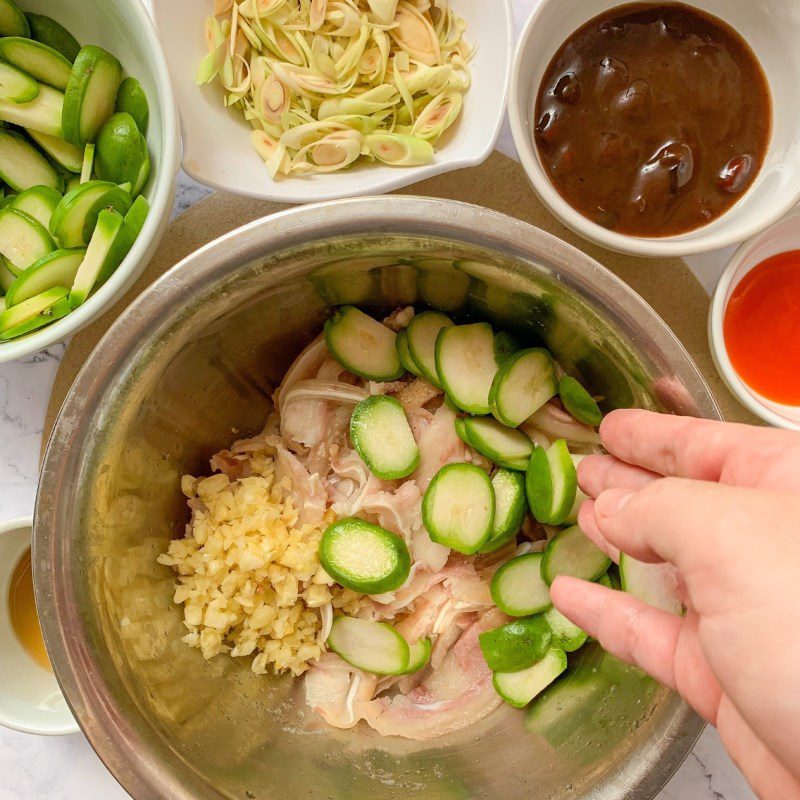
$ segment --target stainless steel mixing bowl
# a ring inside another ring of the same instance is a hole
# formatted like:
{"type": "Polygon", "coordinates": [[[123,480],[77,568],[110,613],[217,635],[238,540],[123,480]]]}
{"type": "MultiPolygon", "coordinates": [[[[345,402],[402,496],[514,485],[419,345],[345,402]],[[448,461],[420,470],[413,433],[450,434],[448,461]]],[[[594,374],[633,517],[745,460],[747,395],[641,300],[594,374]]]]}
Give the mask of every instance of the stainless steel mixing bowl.
{"type": "Polygon", "coordinates": [[[426,743],[381,738],[364,728],[344,732],[327,728],[306,711],[292,681],[254,676],[244,659],[217,658],[209,663],[181,642],[181,613],[172,603],[172,573],[155,562],[170,538],[182,534],[187,512],[178,486],[182,473],[207,470],[207,457],[233,438],[257,432],[270,406],[270,395],[291,359],[319,330],[332,304],[347,303],[389,307],[401,303],[430,304],[466,318],[486,318],[530,341],[542,341],[612,407],[634,405],[718,418],[709,389],[684,349],[654,312],[623,283],[587,256],[538,229],[478,207],[436,200],[384,196],[303,207],[254,222],[199,250],[150,287],[116,322],[85,364],[62,409],[45,457],[36,512],[34,547],[36,598],[52,663],[77,719],[103,761],[134,798],[280,800],[533,800],[579,798],[646,800],[655,794],[690,750],[703,725],[675,696],[591,646],[577,658],[577,672],[524,714],[507,707],[469,729],[426,743]]]}

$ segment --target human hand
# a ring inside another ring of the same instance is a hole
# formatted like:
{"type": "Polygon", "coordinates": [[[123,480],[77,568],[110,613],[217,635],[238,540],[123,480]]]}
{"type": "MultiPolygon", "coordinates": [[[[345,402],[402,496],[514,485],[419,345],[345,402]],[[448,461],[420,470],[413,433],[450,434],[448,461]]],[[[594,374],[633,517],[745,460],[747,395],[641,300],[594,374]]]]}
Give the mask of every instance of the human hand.
{"type": "Polygon", "coordinates": [[[682,618],[654,608],[629,595],[569,577],[558,577],[551,588],[552,601],[560,611],[598,640],[606,650],[629,663],[636,664],[665,685],[677,690],[698,713],[718,728],[724,746],[763,800],[800,798],[800,448],[800,435],[796,433],[622,409],[607,415],[599,431],[609,455],[588,456],[578,470],[579,485],[589,497],[580,510],[579,525],[591,539],[617,561],[620,550],[642,561],[672,563],[678,570],[687,611],[682,618]]]}

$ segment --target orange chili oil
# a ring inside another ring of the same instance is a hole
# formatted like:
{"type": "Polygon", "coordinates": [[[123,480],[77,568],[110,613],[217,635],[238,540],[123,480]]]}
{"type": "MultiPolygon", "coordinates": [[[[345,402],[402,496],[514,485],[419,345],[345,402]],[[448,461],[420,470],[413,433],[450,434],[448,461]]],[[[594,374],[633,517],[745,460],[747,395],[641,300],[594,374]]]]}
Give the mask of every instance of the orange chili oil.
{"type": "Polygon", "coordinates": [[[771,256],[751,270],[736,287],[729,301],[724,320],[724,338],[728,354],[734,368],[742,380],[755,391],[769,400],[787,405],[800,405],[800,249],[771,256]]]}

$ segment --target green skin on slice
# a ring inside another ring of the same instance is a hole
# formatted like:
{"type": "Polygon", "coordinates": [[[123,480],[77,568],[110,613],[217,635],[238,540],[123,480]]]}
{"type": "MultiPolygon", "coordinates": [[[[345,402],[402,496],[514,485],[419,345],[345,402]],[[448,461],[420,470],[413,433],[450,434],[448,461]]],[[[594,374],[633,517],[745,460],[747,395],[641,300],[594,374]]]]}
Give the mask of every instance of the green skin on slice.
{"type": "Polygon", "coordinates": [[[543,524],[560,525],[566,521],[574,505],[577,492],[577,474],[575,465],[564,440],[558,440],[552,444],[546,452],[541,446],[535,449],[529,463],[526,475],[526,490],[529,506],[535,519],[543,524]]]}
{"type": "Polygon", "coordinates": [[[0,341],[6,341],[17,338],[49,325],[57,320],[66,316],[72,310],[67,298],[62,298],[40,314],[0,334],[0,341]]]}
{"type": "Polygon", "coordinates": [[[118,90],[114,109],[119,112],[127,112],[134,119],[138,129],[142,134],[146,133],[149,116],[149,107],[147,98],[138,80],[129,76],[122,81],[118,90]]]}
{"type": "Polygon", "coordinates": [[[42,186],[49,187],[59,193],[63,188],[63,178],[52,165],[28,139],[20,134],[6,129],[0,129],[0,177],[10,186],[19,192],[34,186],[42,186]]]}
{"type": "Polygon", "coordinates": [[[505,361],[512,355],[520,350],[520,346],[516,339],[505,331],[500,331],[495,335],[494,344],[495,361],[498,367],[502,366],[505,361]]]}
{"type": "MultiPolygon", "coordinates": [[[[490,413],[489,396],[492,383],[497,371],[494,353],[494,334],[489,323],[474,323],[469,325],[462,325],[443,328],[437,337],[435,349],[436,370],[443,389],[456,406],[469,414],[484,415],[490,413]]],[[[412,355],[414,351],[410,340],[412,355]]]]}
{"type": "Polygon", "coordinates": [[[85,302],[94,287],[103,268],[104,262],[113,246],[114,241],[123,223],[123,219],[120,214],[112,210],[105,209],[100,212],[96,228],[88,245],[86,253],[73,282],[69,297],[70,305],[75,308],[85,302]]]}
{"type": "Polygon", "coordinates": [[[567,575],[591,582],[595,581],[607,571],[612,562],[610,558],[602,551],[575,525],[558,533],[549,542],[544,552],[541,565],[541,575],[548,587],[558,575],[567,575]]]}
{"type": "Polygon", "coordinates": [[[435,475],[423,497],[422,510],[423,522],[432,541],[467,555],[477,552],[491,535],[495,511],[495,501],[493,487],[487,474],[474,464],[456,463],[444,467],[435,475]]]}
{"type": "Polygon", "coordinates": [[[587,634],[572,622],[554,607],[544,612],[544,618],[552,631],[555,642],[562,649],[566,652],[573,652],[579,649],[585,644],[588,638],[587,634]]]}
{"type": "Polygon", "coordinates": [[[95,171],[99,179],[113,182],[118,184],[128,182],[135,187],[148,151],[142,148],[142,137],[132,116],[125,112],[119,112],[112,115],[104,124],[98,134],[96,145],[95,171]]]}
{"type": "Polygon", "coordinates": [[[29,299],[0,313],[0,334],[6,333],[32,320],[45,312],[59,301],[67,297],[69,290],[64,287],[55,287],[47,291],[29,299]]]}
{"type": "Polygon", "coordinates": [[[82,150],[68,143],[59,137],[52,136],[35,131],[27,130],[31,138],[55,161],[66,170],[73,173],[81,173],[84,155],[82,150]]]}
{"type": "Polygon", "coordinates": [[[125,216],[123,224],[114,240],[110,249],[105,259],[100,273],[95,284],[96,288],[105,283],[119,266],[130,251],[143,227],[149,212],[149,202],[140,194],[134,201],[130,209],[125,216]]]}
{"type": "Polygon", "coordinates": [[[524,472],[527,468],[534,446],[529,437],[522,432],[502,425],[491,417],[468,417],[458,421],[456,429],[461,439],[478,452],[501,467],[524,472]]]}
{"type": "Polygon", "coordinates": [[[552,358],[547,350],[540,348],[531,348],[516,352],[505,360],[495,376],[491,388],[489,398],[492,414],[502,423],[513,428],[521,424],[546,403],[556,392],[557,386],[552,358]]]}
{"type": "Polygon", "coordinates": [[[81,48],[74,62],[69,80],[64,93],[62,121],[63,138],[74,145],[82,148],[86,144],[95,140],[100,129],[113,112],[118,89],[122,79],[122,69],[119,61],[111,54],[99,47],[90,45],[81,48]]]}
{"type": "Polygon", "coordinates": [[[401,364],[409,372],[418,377],[421,377],[421,373],[412,358],[408,349],[407,336],[407,332],[405,329],[397,332],[396,345],[401,364]]]}
{"type": "Polygon", "coordinates": [[[416,367],[418,374],[430,383],[438,388],[442,388],[435,364],[435,348],[438,335],[442,329],[454,325],[449,317],[440,312],[434,311],[427,311],[415,315],[410,322],[407,329],[407,338],[409,354],[416,367]]]}
{"type": "Polygon", "coordinates": [[[494,686],[499,695],[509,704],[517,708],[523,708],[548,686],[562,673],[566,670],[568,664],[566,655],[560,648],[551,647],[543,658],[535,664],[527,669],[513,672],[498,672],[494,674],[493,679],[494,686]]]}
{"type": "Polygon", "coordinates": [[[575,378],[565,375],[559,381],[558,390],[561,401],[566,411],[578,421],[594,427],[599,426],[602,421],[603,415],[597,403],[583,386],[575,378]]]}
{"type": "Polygon", "coordinates": [[[523,523],[527,509],[524,477],[518,472],[500,468],[492,478],[492,484],[495,496],[495,516],[492,531],[489,538],[478,552],[483,553],[493,552],[506,544],[515,538],[523,523]]]}
{"type": "Polygon", "coordinates": [[[132,199],[130,193],[123,188],[118,186],[110,190],[101,197],[97,199],[87,212],[85,219],[82,233],[84,241],[88,242],[91,238],[95,229],[97,222],[99,213],[105,209],[112,209],[116,211],[121,215],[126,215],[132,204],[132,199]]]}
{"type": "Polygon", "coordinates": [[[42,185],[37,185],[24,190],[13,199],[10,205],[23,211],[38,220],[45,228],[49,228],[49,223],[53,212],[60,201],[62,195],[55,189],[42,185]]]}
{"type": "Polygon", "coordinates": [[[411,559],[409,551],[402,538],[378,526],[357,518],[347,518],[335,522],[326,529],[320,542],[319,551],[320,563],[337,583],[354,591],[372,595],[392,591],[400,587],[407,579],[410,571],[411,559]]]}
{"type": "Polygon", "coordinates": [[[0,36],[4,37],[9,36],[17,36],[28,37],[31,33],[27,19],[16,3],[11,0],[0,0],[0,36]]]}
{"type": "Polygon", "coordinates": [[[31,101],[39,94],[40,85],[35,79],[25,72],[8,63],[0,62],[0,99],[16,103],[22,103],[31,101]]]}
{"type": "Polygon", "coordinates": [[[52,238],[45,228],[34,218],[22,211],[9,206],[0,211],[0,252],[5,258],[12,272],[16,274],[25,269],[56,248],[52,238]]]}
{"type": "Polygon", "coordinates": [[[423,668],[429,661],[432,650],[432,642],[430,638],[424,638],[413,644],[409,644],[410,652],[409,664],[405,673],[410,674],[416,672],[423,668]]]}
{"type": "Polygon", "coordinates": [[[377,675],[394,675],[403,674],[408,670],[410,659],[410,648],[404,638],[389,624],[343,616],[339,616],[334,619],[327,642],[328,647],[346,661],[356,667],[377,675]]]}
{"type": "Polygon", "coordinates": [[[487,631],[479,635],[479,643],[488,667],[494,672],[512,672],[526,669],[542,659],[547,652],[553,635],[550,627],[541,614],[513,621],[495,629],[487,631]]]}
{"type": "Polygon", "coordinates": [[[57,51],[72,63],[80,50],[80,45],[74,37],[57,21],[47,16],[27,12],[25,15],[29,24],[31,37],[57,51]]]}
{"type": "Polygon", "coordinates": [[[62,248],[67,248],[84,246],[88,243],[84,234],[86,227],[87,216],[96,209],[104,207],[102,203],[98,206],[98,202],[108,195],[117,196],[120,190],[114,183],[94,180],[79,185],[65,194],[53,213],[50,225],[50,230],[62,248]]]}
{"type": "Polygon", "coordinates": [[[0,58],[24,71],[40,82],[50,85],[57,89],[62,91],[66,88],[72,69],[72,63],[59,52],[40,42],[21,37],[6,37],[0,39],[0,58]]]}
{"type": "Polygon", "coordinates": [[[515,557],[499,568],[493,577],[490,589],[492,597],[497,607],[510,616],[525,617],[545,611],[552,606],[548,586],[542,578],[541,569],[543,553],[530,553],[515,557]]]}
{"type": "Polygon", "coordinates": [[[52,288],[59,286],[72,286],[76,275],[86,253],[86,248],[77,248],[68,250],[56,250],[40,259],[21,273],[14,281],[8,289],[6,296],[6,307],[11,307],[52,288]]]}
{"type": "Polygon", "coordinates": [[[0,99],[0,120],[21,126],[31,131],[35,131],[56,137],[62,137],[62,114],[64,99],[63,93],[49,86],[41,84],[38,95],[32,100],[24,103],[16,103],[0,99]]]}
{"type": "Polygon", "coordinates": [[[396,480],[407,476],[414,472],[419,464],[420,456],[418,447],[407,419],[402,405],[396,398],[385,395],[374,395],[364,400],[357,405],[352,413],[349,432],[354,448],[373,474],[384,480],[396,480]]]}
{"type": "Polygon", "coordinates": [[[354,374],[367,379],[381,382],[397,380],[405,371],[400,361],[396,346],[396,334],[381,323],[353,306],[343,306],[324,324],[324,337],[329,351],[333,358],[347,370],[354,374]]]}

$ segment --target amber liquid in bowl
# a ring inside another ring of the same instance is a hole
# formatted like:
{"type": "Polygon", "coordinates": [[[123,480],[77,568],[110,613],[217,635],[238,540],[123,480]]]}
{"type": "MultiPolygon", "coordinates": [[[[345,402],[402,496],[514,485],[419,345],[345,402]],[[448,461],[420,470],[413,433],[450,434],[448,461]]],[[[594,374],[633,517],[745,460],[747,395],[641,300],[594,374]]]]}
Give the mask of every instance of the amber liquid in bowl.
{"type": "Polygon", "coordinates": [[[650,237],[677,235],[708,224],[733,206],[753,183],[765,159],[771,133],[772,107],[768,83],[754,52],[740,35],[724,21],[681,3],[659,4],[640,3],[619,6],[587,22],[563,43],[547,68],[538,93],[534,117],[534,136],[542,166],[555,188],[572,207],[596,223],[619,233],[650,237]]]}
{"type": "Polygon", "coordinates": [[[35,603],[32,576],[31,552],[29,548],[15,567],[9,589],[8,601],[11,624],[18,639],[28,654],[39,664],[47,670],[52,670],[47,654],[40,627],[35,603]]]}

